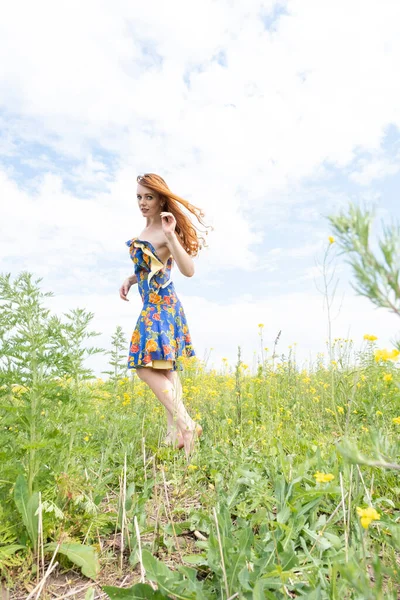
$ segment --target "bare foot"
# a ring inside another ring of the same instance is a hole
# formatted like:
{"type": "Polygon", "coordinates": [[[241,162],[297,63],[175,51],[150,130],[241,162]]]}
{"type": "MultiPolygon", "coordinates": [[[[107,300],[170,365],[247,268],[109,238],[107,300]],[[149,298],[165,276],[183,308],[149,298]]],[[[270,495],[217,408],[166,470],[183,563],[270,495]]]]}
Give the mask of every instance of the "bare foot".
{"type": "Polygon", "coordinates": [[[172,431],[168,431],[163,441],[163,445],[168,446],[175,446],[175,445],[179,448],[183,447],[183,444],[181,432],[178,432],[174,435],[172,431]]]}
{"type": "Polygon", "coordinates": [[[178,448],[184,448],[187,459],[194,449],[196,438],[198,438],[202,435],[203,429],[199,424],[196,424],[194,429],[181,431],[182,443],[178,445],[178,448]]]}

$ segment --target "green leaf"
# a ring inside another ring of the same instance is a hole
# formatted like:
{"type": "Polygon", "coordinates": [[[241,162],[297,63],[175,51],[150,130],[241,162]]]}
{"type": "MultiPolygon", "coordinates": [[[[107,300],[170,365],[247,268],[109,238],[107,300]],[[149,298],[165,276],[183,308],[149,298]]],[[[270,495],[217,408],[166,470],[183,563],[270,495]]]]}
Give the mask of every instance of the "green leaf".
{"type": "Polygon", "coordinates": [[[229,581],[229,585],[230,589],[236,589],[238,577],[240,572],[246,564],[246,559],[250,557],[251,545],[253,538],[253,532],[249,526],[241,531],[238,537],[237,554],[232,558],[230,563],[227,567],[227,577],[229,581]]]}
{"type": "Polygon", "coordinates": [[[39,505],[39,497],[38,493],[34,493],[30,498],[29,494],[27,482],[23,475],[19,475],[16,481],[14,492],[14,500],[18,510],[22,517],[23,522],[31,540],[35,551],[36,550],[38,535],[38,515],[35,514],[39,505]]]}
{"type": "Polygon", "coordinates": [[[165,595],[159,590],[154,590],[147,584],[140,583],[130,588],[120,588],[112,586],[103,586],[102,589],[108,595],[111,600],[164,600],[171,597],[165,595]]]}
{"type": "Polygon", "coordinates": [[[20,549],[24,549],[25,547],[21,545],[17,544],[11,544],[13,545],[4,546],[0,546],[0,557],[10,556],[20,549]]]}
{"type": "Polygon", "coordinates": [[[196,582],[195,584],[191,581],[186,580],[178,573],[169,569],[164,563],[158,560],[147,550],[143,548],[142,555],[143,563],[146,573],[147,578],[157,583],[159,589],[165,593],[173,595],[178,600],[202,600],[204,597],[201,590],[201,582],[196,582]]]}
{"type": "MultiPolygon", "coordinates": [[[[62,543],[58,549],[58,553],[64,554],[71,562],[81,567],[82,574],[91,579],[96,579],[97,576],[100,570],[100,566],[97,554],[93,547],[83,545],[79,543],[62,543]]],[[[58,544],[52,543],[45,545],[45,550],[49,552],[54,552],[58,544]]]]}
{"type": "Polygon", "coordinates": [[[182,556],[182,558],[183,562],[194,565],[207,565],[207,559],[205,555],[201,554],[191,554],[193,555],[188,555],[182,556]]]}

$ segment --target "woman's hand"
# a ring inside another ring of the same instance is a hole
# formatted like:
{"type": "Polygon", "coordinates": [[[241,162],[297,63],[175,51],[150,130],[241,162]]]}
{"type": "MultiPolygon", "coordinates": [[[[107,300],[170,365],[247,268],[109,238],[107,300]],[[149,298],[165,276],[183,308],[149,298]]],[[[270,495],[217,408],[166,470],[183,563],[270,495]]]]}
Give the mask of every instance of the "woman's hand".
{"type": "Polygon", "coordinates": [[[123,300],[128,301],[130,300],[126,297],[130,289],[133,284],[137,283],[137,277],[138,276],[134,275],[133,276],[126,278],[123,283],[119,291],[120,297],[123,300]]]}
{"type": "Polygon", "coordinates": [[[176,224],[176,220],[174,216],[171,212],[160,212],[162,228],[164,233],[167,237],[171,235],[175,232],[176,224]]]}

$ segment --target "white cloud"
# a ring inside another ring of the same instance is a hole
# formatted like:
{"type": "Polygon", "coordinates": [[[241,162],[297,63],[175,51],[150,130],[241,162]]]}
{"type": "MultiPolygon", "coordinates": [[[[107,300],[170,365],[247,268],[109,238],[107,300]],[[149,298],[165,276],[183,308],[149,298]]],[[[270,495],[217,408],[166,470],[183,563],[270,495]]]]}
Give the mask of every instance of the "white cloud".
{"type": "Polygon", "coordinates": [[[356,170],[351,173],[350,178],[358,184],[365,186],[369,185],[373,180],[382,179],[388,176],[396,174],[400,171],[400,153],[392,157],[384,156],[378,156],[367,159],[361,159],[356,170]]]}
{"type": "MultiPolygon", "coordinates": [[[[0,270],[27,269],[45,277],[53,288],[65,294],[85,292],[89,303],[93,289],[104,299],[131,269],[123,241],[139,233],[143,226],[135,207],[135,173],[152,170],[163,175],[172,189],[206,211],[207,220],[215,226],[209,249],[200,256],[198,273],[213,284],[216,293],[223,295],[224,268],[235,278],[240,270],[273,271],[286,258],[311,258],[326,234],[324,215],[348,199],[344,190],[335,187],[330,167],[364,185],[395,171],[395,160],[383,158],[381,148],[388,125],[400,126],[400,92],[395,75],[400,59],[400,4],[390,0],[352,1],[289,0],[278,4],[287,12],[267,32],[262,18],[274,11],[278,3],[268,0],[245,3],[239,0],[193,2],[157,0],[140,4],[126,0],[58,3],[43,0],[33,3],[17,0],[4,9],[0,26],[0,72],[1,148],[8,162],[0,173],[0,196],[6,212],[0,223],[0,270]],[[34,180],[25,174],[24,168],[38,173],[34,180]]],[[[244,302],[228,309],[250,331],[250,319],[260,311],[278,310],[276,320],[286,322],[280,308],[298,311],[297,318],[309,324],[307,300],[294,295],[278,304],[261,305],[244,302]]],[[[219,308],[198,299],[199,314],[219,314],[219,308]]],[[[118,320],[120,312],[112,302],[108,307],[110,324],[118,320]]]]}

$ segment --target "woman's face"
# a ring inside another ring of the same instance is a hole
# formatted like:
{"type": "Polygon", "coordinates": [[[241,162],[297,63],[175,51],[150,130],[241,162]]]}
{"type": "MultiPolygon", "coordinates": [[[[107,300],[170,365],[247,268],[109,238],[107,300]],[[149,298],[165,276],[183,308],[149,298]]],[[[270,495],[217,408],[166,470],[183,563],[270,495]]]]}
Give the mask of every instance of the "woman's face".
{"type": "Polygon", "coordinates": [[[137,197],[139,209],[140,209],[143,216],[148,217],[154,217],[160,214],[161,210],[161,202],[160,195],[149,188],[138,184],[137,189],[137,197]]]}

